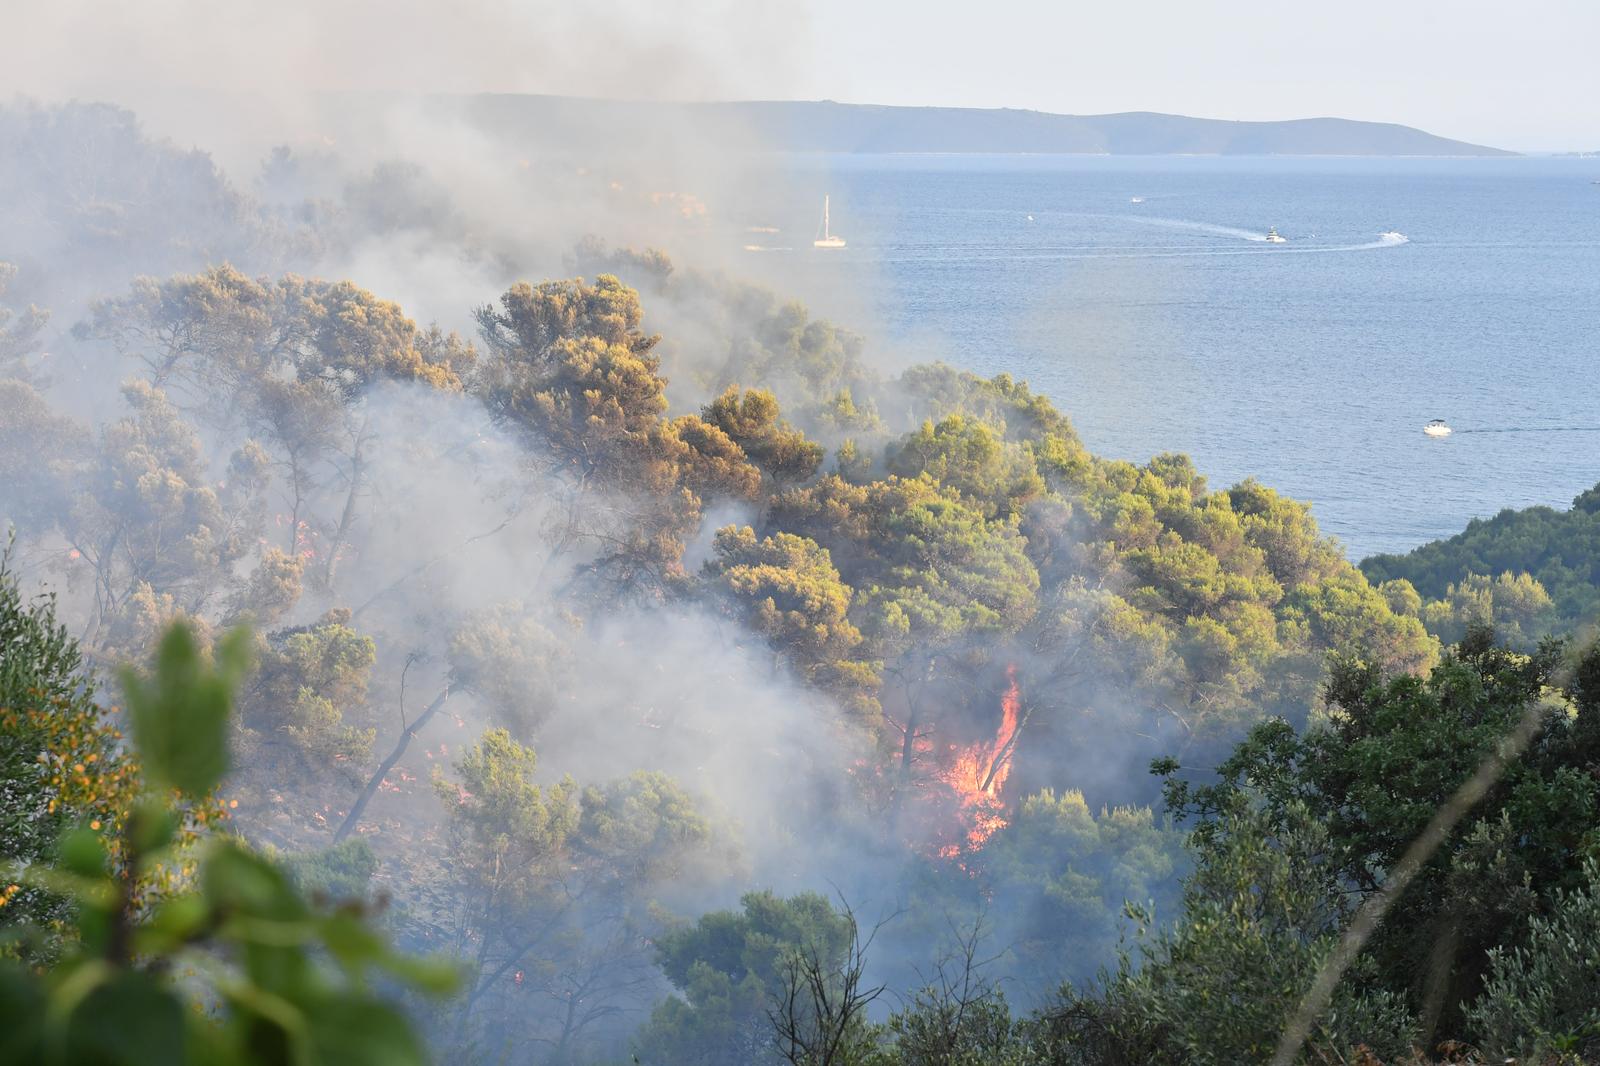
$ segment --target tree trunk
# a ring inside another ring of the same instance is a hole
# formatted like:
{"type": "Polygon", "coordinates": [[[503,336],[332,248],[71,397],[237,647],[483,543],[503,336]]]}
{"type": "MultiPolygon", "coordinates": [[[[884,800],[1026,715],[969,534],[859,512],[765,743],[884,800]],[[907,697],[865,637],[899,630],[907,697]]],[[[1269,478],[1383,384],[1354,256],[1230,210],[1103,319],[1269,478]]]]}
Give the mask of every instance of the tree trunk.
{"type": "Polygon", "coordinates": [[[357,435],[351,459],[351,472],[349,489],[339,523],[329,543],[325,548],[326,556],[322,582],[324,589],[332,589],[339,556],[355,519],[357,498],[363,483],[364,458],[363,453],[369,421],[365,421],[357,435]]]}
{"type": "Polygon", "coordinates": [[[361,816],[387,775],[404,755],[410,743],[417,734],[446,703],[450,694],[448,684],[414,722],[402,730],[394,748],[373,774],[334,836],[334,843],[342,842],[355,828],[361,816]]]}

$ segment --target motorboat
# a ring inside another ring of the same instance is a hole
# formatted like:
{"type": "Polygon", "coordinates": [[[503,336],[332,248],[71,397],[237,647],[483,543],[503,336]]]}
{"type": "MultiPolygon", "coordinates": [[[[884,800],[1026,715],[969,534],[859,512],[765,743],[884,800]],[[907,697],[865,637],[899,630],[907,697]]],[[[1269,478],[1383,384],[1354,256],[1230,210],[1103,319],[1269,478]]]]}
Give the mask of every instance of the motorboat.
{"type": "Polygon", "coordinates": [[[1391,243],[1402,243],[1407,241],[1408,239],[1405,235],[1397,231],[1386,231],[1379,234],[1380,240],[1391,243]]]}
{"type": "Polygon", "coordinates": [[[1144,198],[1142,197],[1135,196],[1130,199],[1130,203],[1135,204],[1140,204],[1144,203],[1144,198]]]}
{"type": "Polygon", "coordinates": [[[1443,419],[1435,419],[1428,422],[1424,427],[1423,432],[1427,435],[1433,437],[1444,437],[1449,436],[1452,432],[1451,428],[1443,419]]]}
{"type": "Polygon", "coordinates": [[[1270,227],[1268,233],[1263,239],[1268,243],[1287,243],[1287,239],[1278,233],[1274,227],[1270,227]]]}
{"type": "Polygon", "coordinates": [[[822,235],[813,242],[816,249],[841,249],[847,247],[844,239],[831,234],[829,211],[829,197],[825,194],[822,227],[822,235]]]}

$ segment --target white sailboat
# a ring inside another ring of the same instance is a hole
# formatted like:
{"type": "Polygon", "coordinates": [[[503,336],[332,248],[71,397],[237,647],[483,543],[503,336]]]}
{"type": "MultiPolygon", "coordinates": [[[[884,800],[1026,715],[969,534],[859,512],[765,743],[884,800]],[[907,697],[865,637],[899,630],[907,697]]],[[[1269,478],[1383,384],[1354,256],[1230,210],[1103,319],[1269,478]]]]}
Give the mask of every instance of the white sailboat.
{"type": "Polygon", "coordinates": [[[821,249],[841,249],[847,246],[844,239],[831,234],[829,211],[829,196],[825,194],[822,227],[822,237],[814,241],[814,247],[821,249]]]}

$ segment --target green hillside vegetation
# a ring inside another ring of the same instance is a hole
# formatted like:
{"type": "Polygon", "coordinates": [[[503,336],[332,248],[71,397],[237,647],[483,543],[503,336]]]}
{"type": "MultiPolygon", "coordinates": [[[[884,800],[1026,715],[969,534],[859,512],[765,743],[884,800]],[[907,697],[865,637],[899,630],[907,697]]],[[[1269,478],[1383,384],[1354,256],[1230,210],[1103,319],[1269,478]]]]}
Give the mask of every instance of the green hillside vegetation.
{"type": "MultiPolygon", "coordinates": [[[[1395,671],[1427,670],[1439,653],[1414,612],[1397,611],[1319,532],[1307,508],[1252,482],[1215,492],[1183,456],[1162,455],[1142,466],[1092,456],[1061,413],[1021,382],[928,365],[888,382],[869,375],[838,331],[787,305],[763,305],[720,369],[699,375],[700,409],[674,415],[662,350],[638,293],[613,276],[516,285],[479,311],[480,346],[413,324],[398,307],[348,282],[253,278],[221,266],[201,274],[143,281],[94,307],[77,336],[109,346],[138,377],[124,389],[128,414],[94,433],[55,413],[33,384],[8,383],[33,426],[67,441],[41,470],[32,437],[14,433],[2,463],[31,474],[8,500],[25,550],[44,548],[92,581],[85,628],[97,656],[141,656],[171,620],[183,619],[202,639],[241,618],[264,626],[232,730],[245,834],[305,852],[381,813],[413,732],[395,736],[373,673],[411,627],[405,589],[288,624],[304,601],[338,604],[356,579],[374,517],[373,389],[406,384],[474,405],[522,451],[513,475],[547,503],[543,551],[572,572],[557,593],[565,617],[600,620],[623,605],[699,604],[765,645],[776,667],[834,710],[811,727],[851,751],[848,822],[886,839],[921,880],[925,917],[1002,897],[1015,903],[1006,969],[1042,987],[1090,976],[1121,931],[1123,898],[1169,898],[1182,838],[1148,809],[1158,792],[1141,765],[1160,754],[1215,761],[1243,731],[1274,713],[1305,721],[1334,652],[1395,671]],[[1009,819],[985,852],[966,842],[961,798],[943,784],[954,750],[992,735],[1008,672],[1022,692],[1009,819]],[[716,530],[709,559],[695,571],[682,558],[709,510],[744,505],[755,521],[716,530]],[[199,441],[220,436],[240,441],[214,478],[199,441]],[[854,419],[835,417],[844,406],[903,415],[854,419]]],[[[401,922],[418,946],[443,929],[473,961],[466,997],[433,1024],[463,1040],[508,1039],[505,979],[539,964],[548,1001],[589,972],[595,1008],[583,1016],[536,1015],[529,1031],[573,1049],[589,1046],[654,964],[634,939],[670,921],[649,895],[728,846],[678,783],[655,774],[594,786],[532,784],[547,699],[509,680],[522,663],[548,671],[580,633],[547,611],[462,617],[437,632],[452,664],[433,708],[455,691],[490,715],[490,728],[439,783],[448,849],[404,828],[376,837],[378,865],[428,904],[401,922]]]]}
{"type": "Polygon", "coordinates": [[[1403,555],[1376,555],[1361,562],[1361,569],[1375,585],[1404,580],[1428,603],[1423,612],[1431,631],[1448,640],[1458,639],[1466,623],[1476,621],[1491,623],[1529,647],[1542,635],[1571,632],[1600,620],[1600,485],[1579,495],[1567,511],[1538,506],[1518,511],[1507,509],[1488,520],[1475,520],[1453,537],[1421,546],[1403,555]]]}

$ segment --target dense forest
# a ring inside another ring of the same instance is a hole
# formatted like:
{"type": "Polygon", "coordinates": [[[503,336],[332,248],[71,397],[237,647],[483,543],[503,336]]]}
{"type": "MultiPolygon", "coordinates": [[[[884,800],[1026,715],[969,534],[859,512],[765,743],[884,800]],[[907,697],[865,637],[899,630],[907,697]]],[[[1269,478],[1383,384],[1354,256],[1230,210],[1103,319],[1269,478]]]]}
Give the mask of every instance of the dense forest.
{"type": "Polygon", "coordinates": [[[999,1063],[1579,1061],[1600,1047],[1600,652],[1584,628],[1596,615],[1592,492],[1568,514],[1504,515],[1409,557],[1352,564],[1303,504],[1252,481],[1217,489],[1181,454],[1135,463],[1094,455],[1058,406],[1016,379],[885,357],[865,338],[765,288],[595,236],[554,249],[482,216],[425,168],[279,147],[246,185],[109,106],[0,107],[0,520],[9,536],[0,576],[1,1060],[66,1062],[999,1063]],[[423,247],[431,258],[403,287],[427,287],[442,256],[460,267],[421,320],[350,269],[382,261],[390,278],[423,247]]]}
{"type": "Polygon", "coordinates": [[[1404,555],[1377,555],[1361,562],[1361,568],[1372,582],[1404,580],[1429,600],[1423,616],[1431,631],[1449,640],[1469,622],[1490,623],[1512,638],[1531,643],[1546,635],[1572,632],[1600,621],[1600,484],[1578,496],[1568,511],[1538,506],[1519,511],[1507,509],[1487,520],[1474,520],[1458,535],[1422,546],[1404,555]]]}

